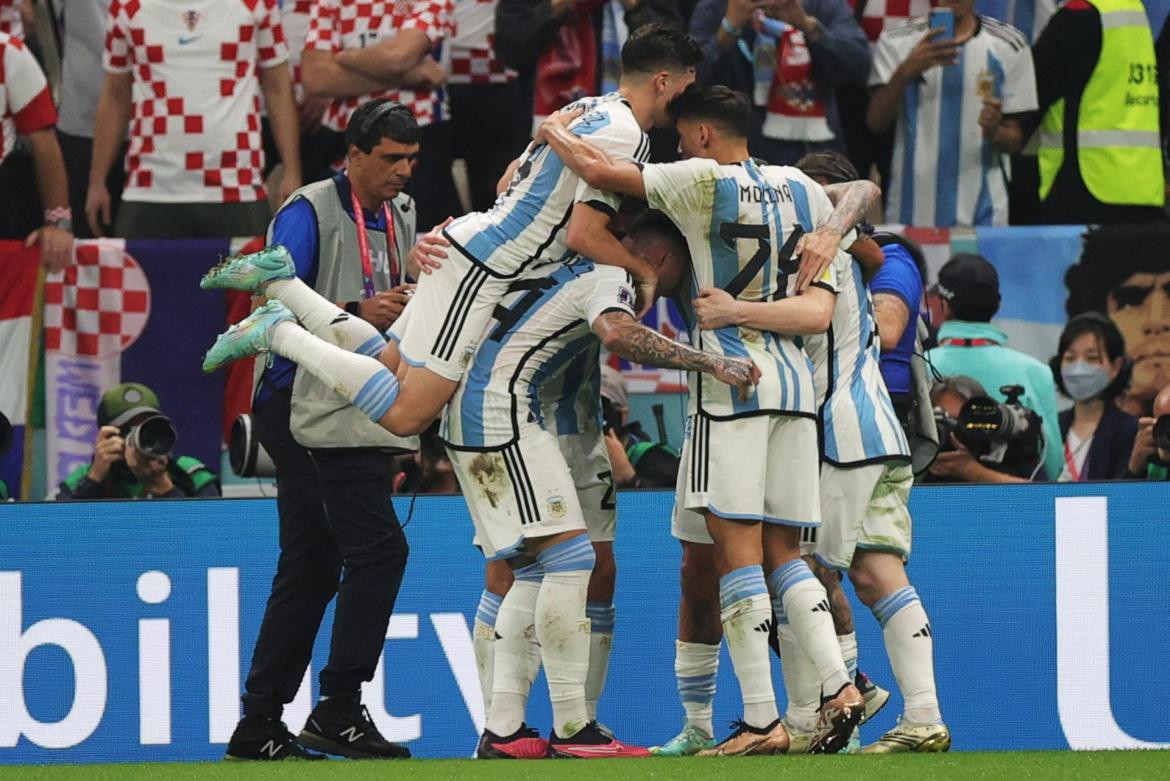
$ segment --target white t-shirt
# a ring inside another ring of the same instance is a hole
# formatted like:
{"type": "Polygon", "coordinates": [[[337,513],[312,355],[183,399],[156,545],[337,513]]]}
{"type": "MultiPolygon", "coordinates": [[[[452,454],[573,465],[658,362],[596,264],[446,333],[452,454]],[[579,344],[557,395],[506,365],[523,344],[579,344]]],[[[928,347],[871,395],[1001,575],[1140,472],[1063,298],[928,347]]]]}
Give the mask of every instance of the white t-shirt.
{"type": "MultiPolygon", "coordinates": [[[[305,47],[335,53],[343,50],[365,48],[407,29],[421,30],[435,45],[453,33],[453,0],[401,0],[395,3],[390,0],[316,0],[312,7],[305,47]]],[[[335,100],[326,112],[323,121],[324,126],[339,132],[344,131],[349,117],[357,107],[372,99],[389,98],[410,107],[419,125],[424,126],[443,119],[441,106],[442,98],[440,91],[420,92],[404,89],[395,89],[353,98],[335,100]]]]}
{"type": "Polygon", "coordinates": [[[1092,445],[1093,435],[1083,439],[1070,429],[1064,441],[1064,465],[1058,478],[1058,482],[1071,482],[1081,477],[1083,474],[1088,455],[1092,445]],[[1078,478],[1074,478],[1068,463],[1070,455],[1078,478]]]}
{"type": "MultiPolygon", "coordinates": [[[[978,121],[985,97],[999,97],[1004,114],[1017,114],[1038,108],[1033,60],[1026,39],[1017,29],[996,20],[979,17],[976,34],[961,47],[957,65],[932,67],[904,90],[897,124],[886,216],[888,222],[939,227],[1007,224],[1008,205],[1005,158],[984,138],[978,121]]],[[[869,86],[885,85],[929,29],[926,17],[886,27],[875,47],[869,86]]]]}
{"type": "Polygon", "coordinates": [[[57,115],[45,77],[32,53],[19,38],[0,32],[0,162],[12,151],[18,133],[27,134],[55,125],[57,115]]]}
{"type": "Polygon", "coordinates": [[[287,61],[288,52],[275,0],[113,0],[104,61],[106,71],[116,74],[133,73],[132,107],[124,200],[146,202],[253,202],[267,198],[263,180],[264,155],[261,137],[258,69],[274,67],[287,61]]]}
{"type": "Polygon", "coordinates": [[[649,207],[661,210],[679,227],[687,242],[691,258],[691,290],[684,292],[683,313],[692,328],[691,343],[706,351],[728,356],[751,358],[761,370],[762,378],[749,400],[740,401],[737,390],[706,374],[690,373],[690,406],[713,418],[724,419],[770,413],[814,417],[816,409],[811,364],[794,337],[732,326],[709,331],[697,331],[689,303],[703,287],[726,288],[760,251],[771,255],[737,298],[747,301],[767,301],[793,294],[798,261],[793,259],[778,267],[775,258],[797,224],[809,232],[826,220],[833,208],[823,189],[795,167],[758,166],[751,160],[723,166],[710,159],[694,158],[679,162],[644,166],[643,176],[649,207]]]}

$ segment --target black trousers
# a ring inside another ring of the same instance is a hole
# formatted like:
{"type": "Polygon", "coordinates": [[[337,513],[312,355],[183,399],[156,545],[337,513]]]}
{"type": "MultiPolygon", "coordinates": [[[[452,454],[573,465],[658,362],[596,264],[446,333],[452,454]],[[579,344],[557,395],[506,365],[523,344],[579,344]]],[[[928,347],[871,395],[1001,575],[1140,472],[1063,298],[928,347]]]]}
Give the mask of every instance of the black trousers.
{"type": "Polygon", "coordinates": [[[320,694],[334,697],[358,694],[362,682],[370,680],[382,655],[387,628],[405,568],[409,548],[392,506],[392,457],[387,451],[371,448],[305,449],[294,440],[289,428],[290,393],[283,390],[256,407],[253,415],[258,437],[277,467],[280,556],[245,687],[244,715],[280,716],[284,705],[294,698],[304,675],[325,608],[337,596],[328,664],[320,671],[320,694]]]}
{"type": "MultiPolygon", "coordinates": [[[[77,239],[86,239],[94,237],[87,220],[85,210],[93,145],[92,138],[69,135],[58,130],[57,136],[64,160],[68,182],[70,205],[72,210],[74,234],[77,239]]],[[[112,230],[117,218],[125,181],[124,160],[127,147],[124,143],[119,150],[106,182],[111,199],[111,223],[106,230],[112,230]]]]}
{"type": "Polygon", "coordinates": [[[519,84],[515,81],[507,84],[452,84],[447,87],[452,118],[453,144],[453,157],[463,159],[466,163],[472,211],[487,211],[497,199],[496,186],[505,169],[524,149],[531,135],[531,97],[527,102],[519,84]]]}

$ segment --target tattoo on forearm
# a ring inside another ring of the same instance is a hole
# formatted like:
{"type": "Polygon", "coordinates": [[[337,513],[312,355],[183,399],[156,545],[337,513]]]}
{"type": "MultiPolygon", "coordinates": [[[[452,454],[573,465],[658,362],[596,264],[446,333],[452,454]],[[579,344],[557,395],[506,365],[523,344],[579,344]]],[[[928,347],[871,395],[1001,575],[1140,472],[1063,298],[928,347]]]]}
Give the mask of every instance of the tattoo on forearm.
{"type": "Polygon", "coordinates": [[[825,190],[835,205],[834,211],[822,227],[844,235],[864,219],[870,209],[880,196],[880,190],[869,181],[857,181],[847,183],[826,185],[825,190]]]}
{"type": "Polygon", "coordinates": [[[649,329],[625,315],[617,315],[607,321],[606,326],[618,332],[620,338],[612,351],[630,360],[650,366],[712,373],[718,371],[742,377],[745,382],[750,378],[750,365],[744,362],[695,349],[677,342],[649,329]]]}

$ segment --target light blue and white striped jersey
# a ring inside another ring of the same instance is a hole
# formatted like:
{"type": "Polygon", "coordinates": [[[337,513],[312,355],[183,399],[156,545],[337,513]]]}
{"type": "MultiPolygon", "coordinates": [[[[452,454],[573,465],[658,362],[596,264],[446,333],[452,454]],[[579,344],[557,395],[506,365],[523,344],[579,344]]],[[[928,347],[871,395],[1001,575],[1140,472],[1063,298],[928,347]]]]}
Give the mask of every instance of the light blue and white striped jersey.
{"type": "MultiPolygon", "coordinates": [[[[1005,159],[983,135],[978,121],[985,97],[1001,99],[1004,115],[1033,111],[1038,107],[1033,60],[1025,37],[1012,26],[981,16],[975,35],[961,46],[957,65],[931,67],[906,87],[897,119],[886,218],[891,223],[947,227],[957,225],[1007,225],[1008,213],[1005,159]]],[[[928,31],[927,19],[920,18],[887,27],[876,42],[869,86],[885,85],[928,31]]]]}
{"type": "Polygon", "coordinates": [[[514,443],[526,426],[537,425],[556,434],[578,433],[596,425],[600,403],[599,341],[591,326],[605,311],[619,311],[634,316],[635,295],[632,281],[625,270],[577,258],[565,263],[543,264],[514,282],[496,310],[495,320],[489,323],[466,375],[447,407],[439,436],[451,447],[464,450],[497,449],[514,443]]]}
{"type": "Polygon", "coordinates": [[[725,419],[768,413],[815,416],[816,408],[810,363],[797,338],[735,326],[708,331],[696,330],[689,302],[705,287],[725,288],[758,252],[769,254],[761,270],[737,297],[745,301],[764,301],[785,297],[794,291],[797,261],[778,263],[777,254],[797,224],[808,232],[827,219],[833,208],[821,187],[795,168],[759,166],[751,160],[725,166],[708,159],[694,158],[676,163],[647,165],[642,170],[649,205],[664,212],[679,227],[687,242],[691,258],[691,285],[680,308],[691,327],[691,343],[707,352],[752,359],[763,373],[759,384],[748,401],[740,401],[738,391],[707,374],[690,373],[690,406],[712,418],[725,419]]]}
{"type": "MultiPolygon", "coordinates": [[[[448,237],[472,259],[502,277],[513,277],[529,265],[567,259],[566,228],[573,207],[577,202],[589,203],[615,215],[621,196],[591,188],[566,166],[546,144],[528,148],[508,188],[488,211],[471,213],[454,221],[445,231],[448,237]]],[[[642,162],[648,159],[650,147],[648,136],[642,131],[627,101],[617,92],[600,97],[581,99],[567,108],[582,108],[586,112],[570,125],[571,132],[601,149],[616,160],[642,162]]]]}
{"type": "Polygon", "coordinates": [[[863,279],[861,266],[844,252],[838,252],[825,285],[838,293],[829,332],[809,337],[804,345],[813,361],[821,431],[822,457],[824,461],[841,466],[910,457],[904,431],[898,422],[880,370],[880,346],[871,297],[863,279]]]}

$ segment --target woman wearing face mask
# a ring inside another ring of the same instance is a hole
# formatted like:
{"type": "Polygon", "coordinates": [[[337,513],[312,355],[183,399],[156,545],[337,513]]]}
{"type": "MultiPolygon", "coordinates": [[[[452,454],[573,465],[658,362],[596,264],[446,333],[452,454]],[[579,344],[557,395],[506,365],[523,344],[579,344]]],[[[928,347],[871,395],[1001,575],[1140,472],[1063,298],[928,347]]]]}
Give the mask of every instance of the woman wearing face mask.
{"type": "Polygon", "coordinates": [[[1124,339],[1119,330],[1106,315],[1090,312],[1079,315],[1068,322],[1060,338],[1058,352],[1051,362],[1057,388],[1074,402],[1073,407],[1060,413],[1059,422],[1063,440],[1064,466],[1058,479],[1062,482],[1117,479],[1123,476],[1138,428],[1138,419],[1118,408],[1115,401],[1128,385],[1132,367],[1125,355],[1124,339]]]}

